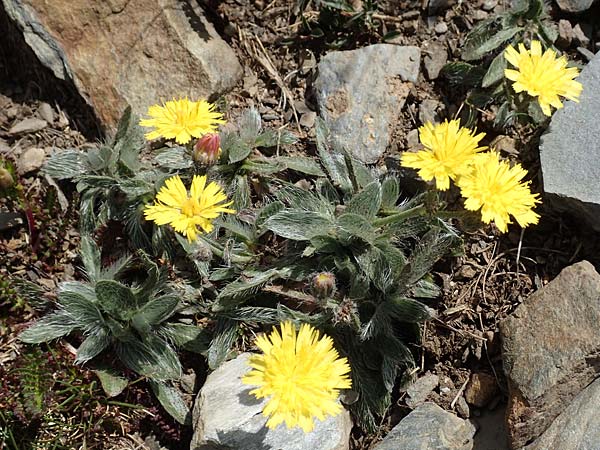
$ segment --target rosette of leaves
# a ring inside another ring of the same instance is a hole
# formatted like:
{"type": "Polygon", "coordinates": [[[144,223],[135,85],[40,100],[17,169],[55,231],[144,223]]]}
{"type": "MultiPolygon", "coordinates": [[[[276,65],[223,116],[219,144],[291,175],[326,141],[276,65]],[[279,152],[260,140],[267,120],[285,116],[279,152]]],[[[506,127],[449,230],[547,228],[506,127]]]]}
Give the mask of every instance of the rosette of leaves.
{"type": "MultiPolygon", "coordinates": [[[[122,275],[135,269],[132,258],[124,257],[108,267],[102,269],[99,249],[91,239],[84,237],[82,241],[81,256],[88,281],[63,282],[59,285],[58,292],[57,309],[40,319],[18,336],[21,341],[32,344],[45,342],[72,334],[81,335],[83,340],[76,353],[75,364],[83,364],[92,361],[102,353],[109,351],[119,359],[124,366],[147,379],[166,410],[182,423],[188,420],[188,409],[172,382],[180,378],[182,370],[176,347],[203,354],[208,346],[205,331],[193,325],[183,323],[175,318],[182,307],[180,296],[170,288],[166,281],[166,272],[141,254],[144,276],[143,282],[127,285],[122,280],[122,275]]],[[[115,368],[108,367],[98,372],[102,383],[109,395],[116,395],[128,384],[116,374],[115,368]]]]}
{"type": "Polygon", "coordinates": [[[251,108],[243,112],[233,129],[227,129],[221,133],[221,145],[222,151],[218,163],[209,169],[209,173],[221,178],[230,188],[236,209],[240,210],[251,206],[251,186],[253,179],[262,183],[268,185],[274,174],[287,170],[292,170],[306,175],[319,176],[324,175],[319,166],[313,159],[302,156],[289,156],[279,155],[279,148],[295,143],[298,139],[294,134],[286,130],[264,129],[260,115],[255,109],[251,108]]]}
{"type": "Polygon", "coordinates": [[[141,151],[146,146],[142,130],[138,124],[138,119],[128,106],[121,118],[115,137],[84,152],[77,149],[65,150],[52,156],[42,170],[55,179],[74,181],[80,196],[80,230],[85,234],[91,233],[112,220],[123,222],[128,235],[135,247],[149,250],[166,241],[160,236],[152,236],[150,227],[146,226],[143,217],[143,206],[151,200],[162,181],[174,172],[164,164],[159,153],[155,166],[141,159],[141,151]]]}
{"type": "Polygon", "coordinates": [[[476,122],[477,110],[483,109],[492,104],[499,104],[494,123],[498,127],[505,127],[513,122],[520,114],[524,113],[537,122],[545,120],[537,102],[528,101],[528,97],[516,95],[505,78],[504,71],[508,66],[503,52],[509,44],[515,46],[519,43],[532,39],[538,40],[551,48],[558,37],[557,27],[547,13],[543,0],[516,0],[507,11],[493,16],[478,23],[468,34],[461,49],[461,61],[450,62],[443,68],[442,73],[451,84],[468,88],[466,103],[466,122],[472,124],[476,122]]]}
{"type": "MultiPolygon", "coordinates": [[[[273,201],[259,212],[250,228],[253,236],[277,236],[277,240],[269,239],[270,252],[263,247],[262,256],[244,264],[233,264],[227,269],[218,269],[211,272],[211,280],[220,284],[212,308],[221,322],[209,349],[209,363],[218,364],[224,358],[235,341],[240,323],[275,323],[289,319],[313,324],[336,339],[339,349],[348,356],[352,368],[353,388],[358,394],[358,401],[351,406],[361,424],[368,429],[374,429],[377,416],[382,416],[390,403],[392,390],[399,376],[414,365],[411,347],[419,342],[419,323],[432,317],[432,309],[420,300],[436,297],[439,291],[428,274],[434,263],[454,249],[458,241],[452,229],[436,215],[434,205],[424,196],[401,201],[400,181],[392,175],[382,178],[343,151],[331,147],[322,121],[317,123],[317,140],[319,157],[327,176],[316,179],[313,191],[282,182],[273,201]],[[324,297],[312,289],[312,280],[317,272],[329,272],[335,275],[337,287],[324,297]]],[[[254,243],[260,248],[260,239],[254,243]]]]}

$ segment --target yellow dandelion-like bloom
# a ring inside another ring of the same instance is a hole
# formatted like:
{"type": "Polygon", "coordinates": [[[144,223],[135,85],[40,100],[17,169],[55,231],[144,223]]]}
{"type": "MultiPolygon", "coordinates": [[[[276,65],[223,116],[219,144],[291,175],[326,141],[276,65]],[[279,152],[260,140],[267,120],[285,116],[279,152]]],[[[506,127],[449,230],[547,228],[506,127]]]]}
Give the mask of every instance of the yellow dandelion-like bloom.
{"type": "Polygon", "coordinates": [[[283,322],[280,331],[274,327],[270,335],[260,335],[255,342],[264,354],[252,356],[249,361],[252,370],[242,378],[243,383],[260,387],[250,392],[258,398],[270,397],[263,410],[263,415],[268,416],[267,427],[274,428],[284,421],[288,429],[299,425],[305,432],[310,432],[314,427],[314,418],[324,420],[327,415],[337,415],[343,408],[337,400],[340,389],[348,389],[352,386],[349,376],[350,368],[346,358],[339,358],[339,354],[333,347],[333,340],[325,335],[320,337],[318,331],[308,324],[302,324],[298,333],[292,322],[283,322]]]}
{"type": "Polygon", "coordinates": [[[429,181],[435,178],[437,190],[448,190],[450,183],[450,179],[455,180],[460,176],[468,172],[470,160],[479,152],[483,151],[486,147],[477,146],[486,133],[475,134],[476,132],[460,126],[459,120],[453,120],[448,123],[447,119],[443,124],[434,125],[429,122],[419,128],[419,138],[425,149],[417,152],[404,152],[401,158],[401,166],[417,169],[420,177],[425,181],[429,181]]]}
{"type": "Polygon", "coordinates": [[[518,93],[524,91],[532,97],[536,97],[544,115],[551,116],[551,106],[559,109],[564,106],[558,96],[561,96],[577,102],[583,88],[582,84],[574,80],[579,74],[579,69],[567,67],[568,62],[565,56],[558,57],[554,50],[548,49],[542,53],[542,46],[540,41],[534,40],[531,43],[531,49],[527,50],[521,42],[518,47],[519,51],[515,50],[512,46],[508,46],[504,54],[507,61],[518,69],[505,69],[505,77],[514,82],[513,89],[518,93]]]}
{"type": "Polygon", "coordinates": [[[145,135],[148,140],[155,139],[161,137],[168,139],[173,139],[180,144],[185,144],[189,142],[192,137],[201,138],[204,134],[216,131],[218,125],[224,123],[221,113],[214,111],[215,105],[203,100],[197,101],[191,101],[186,98],[176,100],[168,101],[162,106],[158,105],[150,106],[147,114],[152,118],[140,120],[140,126],[156,128],[145,135]]]}
{"type": "Polygon", "coordinates": [[[493,151],[477,155],[473,160],[471,173],[460,178],[457,183],[465,200],[465,209],[473,211],[481,210],[482,222],[487,223],[494,221],[500,232],[506,232],[511,216],[523,227],[538,223],[539,215],[532,210],[536,204],[540,203],[538,194],[531,194],[528,182],[521,182],[527,173],[518,163],[511,167],[507,161],[501,161],[498,153],[493,151]]]}
{"type": "Polygon", "coordinates": [[[144,210],[145,219],[154,221],[158,225],[170,224],[176,231],[185,235],[190,242],[196,239],[198,231],[198,225],[205,233],[213,230],[212,220],[218,217],[220,213],[235,213],[235,210],[227,208],[232,202],[223,203],[228,199],[216,182],[207,183],[206,176],[197,176],[193,177],[189,195],[182,181],[178,175],[166,180],[164,185],[157,194],[155,204],[146,206],[144,210]]]}

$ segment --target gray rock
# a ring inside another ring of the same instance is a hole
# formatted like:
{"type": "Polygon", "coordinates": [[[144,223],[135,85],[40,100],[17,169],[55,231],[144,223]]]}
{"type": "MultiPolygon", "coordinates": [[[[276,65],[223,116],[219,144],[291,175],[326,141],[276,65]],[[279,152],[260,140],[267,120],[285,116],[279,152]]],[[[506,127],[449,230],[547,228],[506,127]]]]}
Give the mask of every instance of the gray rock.
{"type": "Polygon", "coordinates": [[[437,79],[441,70],[447,62],[448,56],[446,46],[438,42],[432,42],[423,52],[427,54],[424,58],[424,66],[428,79],[433,80],[437,79]]]}
{"type": "Polygon", "coordinates": [[[443,34],[447,32],[448,30],[448,24],[447,26],[446,22],[438,22],[434,27],[434,31],[438,34],[443,34]]]}
{"type": "Polygon", "coordinates": [[[22,31],[25,40],[42,64],[50,69],[57,78],[73,83],[81,95],[92,107],[105,126],[113,127],[128,104],[138,114],[145,113],[149,105],[186,94],[193,99],[215,96],[232,88],[241,77],[242,69],[233,50],[221,39],[211,23],[207,21],[197,2],[172,0],[114,0],[96,3],[91,8],[88,0],[59,1],[1,0],[8,15],[22,31]]]}
{"type": "Polygon", "coordinates": [[[600,129],[597,125],[597,118],[600,114],[600,52],[583,69],[577,80],[583,84],[583,91],[578,102],[565,101],[564,107],[554,113],[547,132],[542,136],[540,144],[540,154],[546,203],[560,213],[568,213],[596,231],[600,231],[600,223],[597,219],[600,215],[600,161],[598,157],[600,153],[600,129]]]}
{"type": "Polygon", "coordinates": [[[574,36],[573,33],[573,29],[571,23],[565,19],[561,19],[558,23],[558,29],[559,35],[557,41],[557,45],[563,48],[567,48],[570,46],[574,36]]]}
{"type": "Polygon", "coordinates": [[[349,413],[345,410],[336,417],[328,417],[324,422],[316,421],[314,430],[310,433],[304,433],[300,428],[288,429],[284,424],[270,431],[265,425],[267,420],[260,412],[267,400],[259,400],[249,394],[253,387],[242,384],[241,377],[250,369],[246,362],[251,354],[245,353],[232,360],[225,363],[207,377],[206,381],[196,400],[193,413],[194,432],[191,444],[191,450],[311,450],[347,450],[349,446],[349,437],[352,425],[349,413]]]}
{"type": "Polygon", "coordinates": [[[38,113],[40,117],[48,123],[50,123],[50,124],[54,122],[54,113],[53,109],[48,103],[42,102],[38,108],[38,113]]]}
{"type": "Polygon", "coordinates": [[[600,351],[600,276],[589,262],[584,261],[566,268],[551,282],[533,294],[515,310],[513,314],[500,324],[503,346],[503,358],[504,370],[508,378],[509,396],[507,423],[510,441],[513,448],[520,448],[539,436],[562,411],[579,392],[600,374],[600,367],[597,356],[600,351]]]}
{"type": "Polygon", "coordinates": [[[392,131],[409,92],[409,85],[406,81],[415,82],[419,76],[420,50],[416,47],[387,44],[377,44],[355,50],[330,52],[318,63],[318,75],[314,84],[314,88],[319,114],[329,127],[334,144],[347,149],[356,157],[366,163],[374,163],[381,157],[390,141],[392,131]]]}
{"type": "Polygon", "coordinates": [[[414,410],[398,423],[381,442],[372,449],[375,450],[471,450],[473,446],[473,437],[476,430],[472,423],[459,418],[453,414],[445,411],[434,403],[425,403],[414,410]]]}
{"type": "Polygon", "coordinates": [[[45,153],[44,149],[38,148],[29,148],[20,156],[17,162],[17,172],[22,175],[34,171],[39,170],[42,166],[44,162],[45,158],[45,153]]]}
{"type": "Polygon", "coordinates": [[[439,385],[439,378],[437,375],[429,373],[419,378],[406,389],[407,396],[406,403],[410,408],[414,408],[419,405],[425,402],[430,393],[439,385]]]}
{"type": "Polygon", "coordinates": [[[568,12],[574,13],[581,12],[585,11],[591,7],[595,0],[555,0],[561,10],[568,12]]]}
{"type": "Polygon", "coordinates": [[[435,99],[424,99],[419,106],[419,111],[418,116],[420,121],[423,125],[428,122],[435,124],[440,122],[439,108],[440,110],[443,105],[439,101],[435,99]]]}
{"type": "Polygon", "coordinates": [[[556,419],[546,431],[532,444],[527,446],[524,450],[545,450],[552,449],[585,450],[600,450],[600,414],[598,414],[598,406],[600,402],[600,378],[582,391],[573,401],[556,419]]]}
{"type": "Polygon", "coordinates": [[[39,131],[47,127],[47,122],[41,119],[33,117],[28,117],[18,122],[9,129],[9,134],[14,135],[18,134],[31,133],[39,131]]]}

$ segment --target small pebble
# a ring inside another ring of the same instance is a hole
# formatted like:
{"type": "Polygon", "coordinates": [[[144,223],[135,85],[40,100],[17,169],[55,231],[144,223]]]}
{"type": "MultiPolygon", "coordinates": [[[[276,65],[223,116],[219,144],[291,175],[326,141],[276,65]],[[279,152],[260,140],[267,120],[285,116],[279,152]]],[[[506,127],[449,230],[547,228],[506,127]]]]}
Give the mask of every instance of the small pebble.
{"type": "Polygon", "coordinates": [[[443,34],[447,32],[448,31],[448,27],[446,23],[444,22],[440,22],[435,25],[434,30],[437,34],[443,34]]]}

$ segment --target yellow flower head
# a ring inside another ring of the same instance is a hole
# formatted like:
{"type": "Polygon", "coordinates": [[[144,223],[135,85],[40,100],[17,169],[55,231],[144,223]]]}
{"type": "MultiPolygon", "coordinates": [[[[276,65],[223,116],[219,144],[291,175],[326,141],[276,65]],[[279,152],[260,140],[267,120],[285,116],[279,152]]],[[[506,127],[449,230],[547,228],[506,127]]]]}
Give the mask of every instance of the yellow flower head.
{"type": "Polygon", "coordinates": [[[158,138],[162,136],[167,139],[173,139],[180,144],[186,144],[194,137],[199,138],[207,133],[214,132],[219,124],[225,123],[221,113],[214,111],[215,105],[203,100],[197,101],[191,101],[184,97],[183,99],[168,101],[162,106],[156,105],[150,106],[147,114],[152,118],[140,120],[140,125],[146,127],[152,127],[156,129],[146,134],[146,138],[150,140],[158,138]]]}
{"type": "Polygon", "coordinates": [[[223,203],[228,199],[217,183],[213,182],[206,185],[206,176],[197,176],[193,177],[189,196],[180,176],[175,176],[167,179],[157,195],[155,204],[146,206],[144,210],[145,219],[154,221],[158,225],[170,224],[176,231],[185,235],[190,242],[196,239],[198,230],[196,226],[200,226],[203,231],[208,233],[213,230],[212,220],[218,217],[220,213],[235,213],[235,210],[227,208],[232,202],[223,203]]]}
{"type": "Polygon", "coordinates": [[[543,112],[547,117],[551,115],[551,106],[560,109],[563,105],[559,98],[561,96],[577,102],[583,87],[580,83],[574,80],[579,74],[579,70],[575,68],[567,68],[568,60],[563,56],[557,58],[555,50],[549,49],[542,53],[541,41],[533,40],[531,44],[531,49],[527,50],[521,42],[518,47],[519,51],[515,50],[512,46],[508,46],[504,53],[506,60],[519,70],[505,69],[505,77],[514,82],[513,88],[517,94],[524,91],[531,96],[536,97],[543,112]]]}
{"type": "Polygon", "coordinates": [[[273,428],[285,421],[288,429],[299,426],[307,433],[314,428],[314,417],[324,421],[326,415],[336,415],[343,409],[337,400],[340,389],[350,389],[351,381],[348,375],[350,368],[346,358],[339,358],[339,354],[333,347],[333,340],[325,335],[320,337],[318,331],[308,324],[302,324],[298,333],[291,322],[281,323],[281,333],[275,326],[269,336],[261,335],[255,341],[264,354],[252,356],[249,361],[252,370],[242,378],[244,384],[260,386],[250,392],[258,398],[270,397],[263,411],[263,415],[270,417],[267,423],[267,428],[273,428]]]}
{"type": "Polygon", "coordinates": [[[465,200],[465,209],[473,211],[481,210],[482,220],[485,224],[493,221],[501,232],[507,232],[507,226],[510,222],[510,216],[514,217],[521,227],[525,227],[530,224],[537,224],[540,216],[531,209],[540,202],[537,194],[532,194],[528,183],[520,181],[528,174],[518,163],[511,167],[507,161],[500,161],[498,152],[492,151],[477,155],[473,160],[471,173],[460,178],[457,183],[465,200]]]}
{"type": "Polygon", "coordinates": [[[448,122],[447,119],[443,124],[433,125],[429,122],[419,128],[420,141],[426,149],[416,152],[404,152],[401,159],[401,166],[417,169],[420,177],[425,181],[436,180],[436,187],[440,190],[448,190],[450,179],[455,180],[460,176],[468,172],[470,160],[479,152],[486,148],[477,146],[486,133],[475,134],[475,131],[460,127],[459,119],[448,122]]]}

